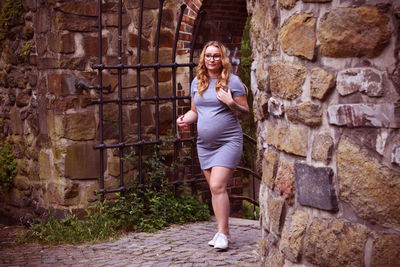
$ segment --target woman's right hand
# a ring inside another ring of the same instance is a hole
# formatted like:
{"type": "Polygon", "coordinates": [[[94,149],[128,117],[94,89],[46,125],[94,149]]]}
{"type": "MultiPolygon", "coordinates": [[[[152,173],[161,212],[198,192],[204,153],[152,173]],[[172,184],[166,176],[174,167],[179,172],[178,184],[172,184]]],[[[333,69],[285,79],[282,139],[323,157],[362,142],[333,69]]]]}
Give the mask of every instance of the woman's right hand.
{"type": "Polygon", "coordinates": [[[189,125],[184,121],[184,115],[181,116],[177,118],[177,123],[178,127],[182,127],[186,130],[189,129],[189,125]]]}

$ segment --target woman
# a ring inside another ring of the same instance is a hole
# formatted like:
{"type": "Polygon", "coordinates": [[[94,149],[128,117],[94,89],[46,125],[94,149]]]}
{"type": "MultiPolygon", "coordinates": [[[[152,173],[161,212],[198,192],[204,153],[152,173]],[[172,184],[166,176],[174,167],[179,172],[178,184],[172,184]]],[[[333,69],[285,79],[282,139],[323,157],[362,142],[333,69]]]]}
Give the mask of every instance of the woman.
{"type": "Polygon", "coordinates": [[[238,76],[230,73],[231,65],[224,46],[215,40],[206,44],[201,53],[196,77],[191,84],[191,110],[177,119],[177,125],[188,129],[188,125],[197,121],[197,128],[198,132],[197,147],[201,168],[209,185],[212,196],[212,204],[218,225],[218,231],[208,244],[218,249],[228,249],[229,228],[228,221],[230,209],[229,199],[226,189],[228,181],[241,158],[243,138],[241,126],[238,119],[247,119],[249,111],[245,89],[238,76]]]}

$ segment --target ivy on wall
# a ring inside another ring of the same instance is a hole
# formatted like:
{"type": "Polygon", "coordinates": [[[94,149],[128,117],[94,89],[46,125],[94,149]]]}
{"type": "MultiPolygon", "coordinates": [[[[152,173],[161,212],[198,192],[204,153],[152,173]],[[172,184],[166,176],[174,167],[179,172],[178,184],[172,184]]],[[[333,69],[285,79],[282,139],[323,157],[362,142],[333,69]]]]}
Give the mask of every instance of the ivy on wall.
{"type": "Polygon", "coordinates": [[[12,146],[8,141],[3,141],[5,142],[0,142],[0,189],[8,189],[12,187],[13,185],[13,180],[16,175],[16,171],[17,163],[12,146]]]}
{"type": "Polygon", "coordinates": [[[0,42],[4,40],[7,36],[7,35],[9,28],[13,26],[15,20],[17,19],[22,20],[21,15],[23,12],[22,0],[6,0],[5,3],[2,8],[0,15],[0,42]]]}
{"type": "MultiPolygon", "coordinates": [[[[251,17],[248,17],[243,32],[241,44],[241,58],[240,62],[241,74],[241,78],[242,82],[246,85],[249,90],[247,97],[247,101],[249,106],[250,112],[249,118],[242,123],[243,132],[253,138],[256,138],[256,126],[254,122],[253,107],[253,96],[251,90],[251,79],[250,79],[252,59],[252,52],[250,44],[250,33],[249,35],[251,17]]],[[[251,168],[253,164],[256,153],[256,147],[252,144],[247,143],[249,142],[244,142],[243,161],[244,166],[251,168]]]]}

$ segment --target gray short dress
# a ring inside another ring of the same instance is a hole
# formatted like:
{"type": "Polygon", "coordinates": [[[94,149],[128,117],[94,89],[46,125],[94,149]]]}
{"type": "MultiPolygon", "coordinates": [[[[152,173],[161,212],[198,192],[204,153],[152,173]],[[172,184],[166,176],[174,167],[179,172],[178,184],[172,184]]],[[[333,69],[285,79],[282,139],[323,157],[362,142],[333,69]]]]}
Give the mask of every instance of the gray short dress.
{"type": "MultiPolygon", "coordinates": [[[[231,109],[226,105],[217,99],[217,94],[215,88],[217,78],[210,78],[208,89],[204,91],[202,96],[198,95],[197,84],[197,77],[192,81],[191,88],[191,97],[193,98],[198,114],[197,128],[198,134],[197,144],[198,156],[202,170],[208,169],[214,166],[220,166],[235,169],[240,160],[242,153],[243,138],[241,126],[237,118],[231,109]]],[[[247,94],[239,77],[235,75],[231,74],[229,79],[228,86],[231,90],[233,98],[247,94]]]]}

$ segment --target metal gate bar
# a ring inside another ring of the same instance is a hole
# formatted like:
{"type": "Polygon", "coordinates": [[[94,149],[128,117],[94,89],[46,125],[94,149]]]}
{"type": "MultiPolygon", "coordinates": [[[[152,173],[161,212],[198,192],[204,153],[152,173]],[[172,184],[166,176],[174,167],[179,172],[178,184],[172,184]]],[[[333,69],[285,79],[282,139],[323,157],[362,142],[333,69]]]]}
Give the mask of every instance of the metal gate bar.
{"type": "MultiPolygon", "coordinates": [[[[156,37],[155,56],[155,64],[141,64],[141,45],[143,13],[143,0],[140,0],[137,51],[137,62],[133,65],[124,65],[122,62],[122,0],[118,0],[118,61],[117,65],[110,65],[106,66],[102,64],[102,13],[101,0],[98,0],[98,52],[99,64],[91,67],[98,71],[98,88],[102,89],[107,88],[102,85],[102,70],[111,69],[117,70],[118,80],[118,95],[117,99],[103,99],[103,89],[99,93],[99,98],[92,101],[93,104],[99,104],[99,144],[93,147],[100,150],[100,188],[99,193],[104,194],[115,192],[122,192],[126,190],[124,180],[124,165],[123,161],[124,155],[124,149],[128,147],[138,147],[138,166],[139,183],[143,184],[143,146],[165,143],[173,143],[174,147],[174,153],[173,160],[176,161],[178,156],[178,145],[183,142],[190,142],[192,159],[191,166],[191,178],[185,181],[193,183],[197,180],[194,173],[195,154],[194,150],[195,146],[195,140],[193,127],[192,125],[189,138],[178,138],[176,126],[176,101],[182,99],[186,99],[190,100],[190,96],[176,96],[176,70],[180,67],[189,67],[190,71],[190,83],[193,78],[192,73],[196,64],[193,63],[193,55],[191,52],[190,62],[181,64],[176,63],[176,51],[180,28],[183,15],[186,5],[182,5],[177,25],[174,41],[172,57],[172,63],[168,64],[159,64],[159,43],[163,5],[165,0],[159,0],[159,8],[156,37]],[[119,188],[111,189],[104,189],[104,149],[119,149],[120,183],[119,188]],[[103,133],[103,106],[108,103],[118,103],[118,124],[119,138],[117,144],[105,144],[103,133]],[[133,142],[124,142],[123,132],[122,105],[125,103],[137,103],[137,141],[133,142]],[[159,121],[159,103],[163,100],[167,100],[172,101],[173,107],[173,140],[160,140],[159,121]],[[141,108],[142,102],[155,102],[155,118],[156,122],[155,135],[155,140],[149,141],[142,140],[141,119],[142,110],[141,108]],[[137,97],[123,98],[122,91],[122,69],[132,69],[136,70],[137,80],[137,97]],[[158,72],[160,68],[172,68],[172,96],[164,97],[159,97],[158,76],[158,72]],[[150,69],[154,69],[154,75],[155,97],[141,98],[141,82],[140,75],[142,69],[150,69]]],[[[196,28],[192,44],[193,48],[196,38],[200,22],[196,28]]],[[[169,184],[178,184],[183,183],[183,181],[173,181],[169,184]]],[[[174,170],[174,176],[177,177],[177,170],[174,170]]]]}
{"type": "MultiPolygon", "coordinates": [[[[206,12],[200,11],[197,24],[196,24],[190,49],[189,63],[176,63],[176,51],[180,28],[186,5],[182,4],[175,34],[172,55],[172,63],[164,64],[159,63],[159,45],[162,15],[164,0],[159,0],[159,4],[155,50],[155,63],[151,64],[141,64],[141,46],[143,15],[143,0],[140,0],[139,9],[139,17],[137,51],[136,64],[123,64],[122,59],[122,0],[118,0],[118,63],[115,65],[103,65],[102,60],[102,0],[98,0],[98,64],[91,67],[98,72],[98,86],[89,86],[79,83],[75,86],[79,88],[94,89],[99,90],[99,98],[91,101],[91,104],[99,104],[99,144],[93,147],[100,150],[100,177],[99,182],[100,188],[99,192],[103,199],[105,194],[109,193],[126,191],[124,179],[124,148],[135,147],[138,149],[138,166],[139,184],[143,187],[143,151],[143,147],[147,145],[158,145],[164,143],[172,143],[174,147],[173,162],[177,161],[180,143],[190,142],[191,165],[190,178],[184,181],[178,180],[169,181],[168,184],[177,186],[185,182],[190,183],[192,189],[192,193],[196,193],[196,183],[200,180],[204,180],[203,176],[195,174],[195,149],[194,124],[190,128],[190,137],[186,138],[181,138],[177,136],[176,118],[177,100],[185,99],[190,100],[191,96],[177,96],[176,91],[176,74],[177,68],[185,67],[189,67],[189,86],[194,77],[193,70],[196,65],[193,60],[195,45],[199,29],[206,12]],[[104,176],[104,153],[106,149],[118,149],[120,173],[120,181],[119,188],[111,189],[105,189],[104,176]],[[103,131],[104,127],[103,121],[104,105],[110,103],[118,103],[118,144],[105,144],[103,131]],[[124,142],[122,108],[124,103],[136,103],[137,107],[137,141],[133,142],[124,142]],[[160,140],[159,117],[159,105],[162,100],[172,101],[173,109],[173,139],[167,140],[160,140]],[[149,141],[142,140],[141,120],[142,108],[142,102],[154,102],[155,108],[155,140],[149,141]],[[122,92],[122,71],[128,69],[135,69],[137,77],[137,96],[124,98],[122,92]],[[103,86],[102,75],[102,70],[117,70],[118,88],[118,94],[117,99],[104,99],[103,94],[103,90],[111,90],[111,85],[103,86]],[[141,97],[141,69],[154,69],[154,79],[155,93],[154,97],[141,97]],[[160,97],[158,83],[160,68],[171,68],[172,72],[172,96],[160,97]]],[[[258,202],[255,200],[254,179],[253,181],[253,199],[243,196],[231,195],[231,199],[237,199],[246,200],[258,206],[258,202]]],[[[259,175],[253,171],[239,166],[237,169],[248,173],[258,179],[262,179],[259,175]]],[[[253,143],[257,143],[250,136],[243,135],[253,143]]],[[[178,170],[174,168],[174,178],[178,177],[178,170]]]]}

